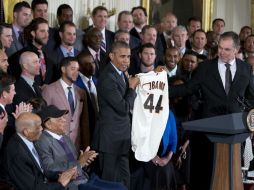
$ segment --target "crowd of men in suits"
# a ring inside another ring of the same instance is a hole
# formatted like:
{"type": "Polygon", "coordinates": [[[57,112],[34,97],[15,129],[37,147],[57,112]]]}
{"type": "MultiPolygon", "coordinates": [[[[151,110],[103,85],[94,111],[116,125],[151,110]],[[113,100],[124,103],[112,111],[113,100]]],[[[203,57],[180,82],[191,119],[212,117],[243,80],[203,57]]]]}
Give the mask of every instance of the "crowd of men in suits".
{"type": "Polygon", "coordinates": [[[239,35],[234,32],[224,32],[225,21],[219,17],[212,22],[212,30],[207,32],[202,29],[201,20],[195,17],[190,18],[186,27],[178,24],[176,15],[168,13],[162,17],[159,28],[147,24],[147,13],[145,8],[141,6],[135,7],[130,11],[119,12],[117,23],[118,29],[115,33],[107,30],[108,10],[102,6],[95,7],[92,12],[93,25],[84,30],[78,29],[73,22],[73,9],[65,3],[57,8],[57,27],[49,27],[48,18],[48,2],[44,0],[33,0],[31,5],[25,1],[17,3],[13,10],[13,24],[0,23],[0,114],[1,178],[5,185],[24,190],[33,189],[95,189],[142,189],[154,189],[149,185],[145,187],[145,172],[130,165],[134,159],[130,154],[131,132],[131,113],[136,95],[135,89],[140,80],[134,75],[154,70],[159,71],[164,70],[168,73],[170,106],[175,115],[178,132],[178,149],[175,155],[164,163],[163,158],[157,158],[150,163],[162,168],[170,162],[174,162],[177,187],[166,187],[166,189],[209,189],[212,164],[213,149],[210,142],[202,135],[188,135],[182,130],[181,122],[195,119],[240,111],[241,107],[236,100],[239,96],[247,98],[251,104],[254,103],[254,88],[253,84],[254,68],[254,37],[251,26],[243,26],[239,35]],[[183,161],[178,155],[182,152],[187,152],[187,158],[183,161]],[[89,175],[94,172],[100,177],[89,175]],[[206,151],[200,156],[201,149],[206,151]],[[179,158],[181,163],[179,168],[179,158]]]}

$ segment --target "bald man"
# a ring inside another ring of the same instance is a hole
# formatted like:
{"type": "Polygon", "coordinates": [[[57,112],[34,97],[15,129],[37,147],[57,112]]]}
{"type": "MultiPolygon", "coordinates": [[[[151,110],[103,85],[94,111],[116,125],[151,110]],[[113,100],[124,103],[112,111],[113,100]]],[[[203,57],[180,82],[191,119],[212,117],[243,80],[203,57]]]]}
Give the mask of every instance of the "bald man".
{"type": "Polygon", "coordinates": [[[48,179],[45,176],[39,159],[38,154],[34,146],[33,142],[39,139],[42,130],[40,117],[32,113],[26,112],[19,115],[15,122],[16,128],[16,134],[10,139],[5,151],[4,160],[4,172],[16,187],[21,190],[58,190],[65,189],[65,187],[76,174],[78,168],[72,168],[62,173],[52,173],[48,179]],[[49,180],[55,182],[48,182],[49,180]]]}
{"type": "Polygon", "coordinates": [[[34,52],[28,51],[21,53],[19,64],[20,62],[21,72],[21,77],[17,80],[15,84],[16,94],[14,97],[13,104],[16,105],[20,103],[21,102],[26,102],[31,99],[33,98],[42,97],[40,88],[36,83],[34,80],[36,76],[40,74],[40,65],[38,56],[34,52]]]}

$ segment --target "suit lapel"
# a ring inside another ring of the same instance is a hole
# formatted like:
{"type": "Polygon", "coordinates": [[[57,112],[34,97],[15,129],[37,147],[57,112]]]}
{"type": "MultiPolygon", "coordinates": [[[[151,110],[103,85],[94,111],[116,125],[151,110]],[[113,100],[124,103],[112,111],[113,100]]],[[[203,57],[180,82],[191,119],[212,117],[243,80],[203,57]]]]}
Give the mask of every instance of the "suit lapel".
{"type": "Polygon", "coordinates": [[[16,136],[16,140],[17,138],[18,143],[22,144],[23,147],[26,152],[25,154],[27,154],[27,155],[31,160],[33,163],[38,169],[42,174],[42,169],[38,164],[31,152],[27,146],[21,138],[16,134],[15,134],[16,136]]]}
{"type": "Polygon", "coordinates": [[[70,106],[66,97],[65,94],[64,90],[60,82],[60,81],[59,79],[56,83],[56,92],[58,93],[56,93],[60,100],[61,98],[63,103],[66,107],[66,109],[67,107],[69,111],[70,110],[70,106]]]}
{"type": "Polygon", "coordinates": [[[238,81],[241,74],[242,73],[243,73],[241,65],[239,64],[241,64],[236,58],[236,71],[235,75],[233,79],[232,85],[233,85],[238,81]]]}
{"type": "Polygon", "coordinates": [[[219,85],[223,90],[225,93],[225,91],[221,77],[219,73],[218,66],[218,59],[214,59],[216,60],[213,62],[211,62],[211,67],[210,72],[212,73],[212,77],[213,75],[216,81],[217,81],[219,85]]]}
{"type": "Polygon", "coordinates": [[[43,131],[44,135],[48,137],[50,140],[52,144],[52,149],[55,149],[59,154],[60,155],[64,155],[66,156],[66,160],[68,160],[67,156],[66,155],[65,151],[58,141],[51,136],[50,134],[45,131],[43,131]]]}
{"type": "Polygon", "coordinates": [[[117,82],[118,80],[118,82],[123,89],[125,90],[126,88],[126,82],[123,81],[123,79],[116,70],[113,66],[111,62],[109,65],[110,65],[110,69],[113,73],[116,79],[117,82]]]}

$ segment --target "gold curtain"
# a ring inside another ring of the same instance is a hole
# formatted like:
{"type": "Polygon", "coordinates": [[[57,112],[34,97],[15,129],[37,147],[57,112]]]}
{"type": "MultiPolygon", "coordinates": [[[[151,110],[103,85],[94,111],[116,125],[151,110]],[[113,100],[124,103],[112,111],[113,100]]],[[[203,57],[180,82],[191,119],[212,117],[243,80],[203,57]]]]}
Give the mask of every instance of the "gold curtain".
{"type": "Polygon", "coordinates": [[[21,2],[21,0],[5,0],[3,1],[4,5],[4,10],[5,18],[5,22],[10,23],[12,23],[13,19],[13,9],[15,4],[19,2],[21,2]]]}

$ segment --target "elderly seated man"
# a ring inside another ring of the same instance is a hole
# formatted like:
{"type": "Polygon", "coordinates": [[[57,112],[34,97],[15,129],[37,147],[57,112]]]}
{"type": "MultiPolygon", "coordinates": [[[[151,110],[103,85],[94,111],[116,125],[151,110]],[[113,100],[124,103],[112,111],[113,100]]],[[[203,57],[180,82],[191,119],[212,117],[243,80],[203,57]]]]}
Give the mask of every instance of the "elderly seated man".
{"type": "Polygon", "coordinates": [[[81,190],[83,189],[88,190],[113,189],[117,190],[126,189],[122,184],[108,181],[102,180],[95,176],[89,178],[87,174],[83,169],[83,168],[88,166],[96,157],[98,154],[94,151],[87,147],[85,151],[80,151],[80,155],[78,156],[74,145],[68,136],[65,135],[65,127],[66,123],[63,116],[69,112],[66,110],[60,110],[53,105],[45,107],[38,113],[42,120],[44,129],[40,138],[35,144],[37,150],[41,159],[43,168],[45,172],[45,174],[55,172],[61,172],[73,167],[77,167],[78,172],[77,177],[67,186],[72,190],[77,189],[81,190]]]}
{"type": "Polygon", "coordinates": [[[8,142],[4,155],[3,168],[6,179],[10,180],[11,183],[14,184],[17,189],[22,190],[64,190],[69,181],[77,175],[77,168],[73,167],[67,171],[59,172],[54,172],[45,176],[44,170],[42,169],[40,160],[37,152],[34,146],[34,142],[40,137],[42,129],[41,124],[41,120],[39,116],[33,113],[27,112],[19,114],[15,122],[16,132],[8,142]]]}

